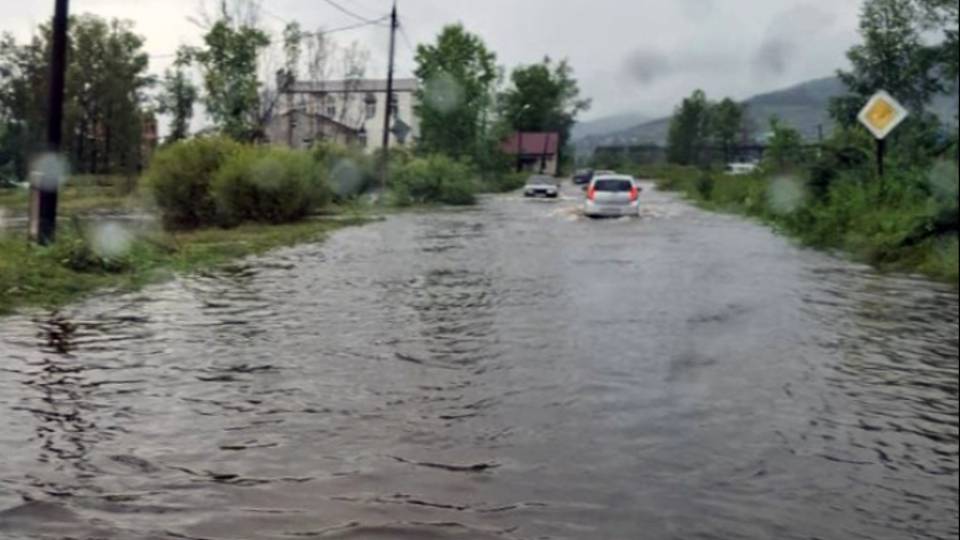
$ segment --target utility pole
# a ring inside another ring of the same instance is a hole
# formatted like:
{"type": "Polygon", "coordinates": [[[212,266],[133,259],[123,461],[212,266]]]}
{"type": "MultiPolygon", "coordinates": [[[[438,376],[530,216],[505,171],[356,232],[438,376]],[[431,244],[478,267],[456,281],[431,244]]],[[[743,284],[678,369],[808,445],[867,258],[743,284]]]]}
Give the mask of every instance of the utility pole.
{"type": "Polygon", "coordinates": [[[29,233],[30,239],[41,245],[51,244],[55,240],[58,194],[59,185],[63,179],[58,177],[62,173],[55,160],[61,159],[59,155],[62,143],[62,127],[66,56],[67,25],[68,17],[68,0],[55,0],[55,10],[52,27],[52,43],[49,87],[48,94],[47,158],[41,161],[43,165],[38,173],[44,177],[38,179],[35,173],[31,179],[31,200],[29,233]]]}
{"type": "Polygon", "coordinates": [[[386,95],[386,109],[384,119],[382,142],[381,185],[384,195],[387,187],[389,171],[389,143],[390,131],[391,109],[392,102],[394,81],[395,42],[396,32],[398,27],[396,2],[394,2],[391,14],[390,27],[389,56],[386,95]]]}

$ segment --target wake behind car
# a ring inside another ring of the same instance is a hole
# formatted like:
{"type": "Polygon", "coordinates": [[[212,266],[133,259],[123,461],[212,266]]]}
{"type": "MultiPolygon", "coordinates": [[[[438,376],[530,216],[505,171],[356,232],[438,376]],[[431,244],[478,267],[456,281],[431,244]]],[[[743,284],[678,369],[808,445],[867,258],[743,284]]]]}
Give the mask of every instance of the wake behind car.
{"type": "Polygon", "coordinates": [[[587,188],[584,206],[584,213],[589,217],[616,216],[639,216],[639,194],[641,190],[632,176],[622,175],[600,175],[593,178],[587,188]]]}
{"type": "Polygon", "coordinates": [[[524,197],[532,197],[543,196],[549,198],[556,198],[559,194],[559,186],[558,182],[554,177],[543,175],[533,175],[528,179],[524,189],[524,197]]]}

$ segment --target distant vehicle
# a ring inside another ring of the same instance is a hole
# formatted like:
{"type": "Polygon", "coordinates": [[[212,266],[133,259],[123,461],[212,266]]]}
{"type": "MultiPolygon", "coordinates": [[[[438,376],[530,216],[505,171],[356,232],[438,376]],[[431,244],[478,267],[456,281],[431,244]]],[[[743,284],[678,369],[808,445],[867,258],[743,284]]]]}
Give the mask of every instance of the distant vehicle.
{"type": "Polygon", "coordinates": [[[588,184],[593,175],[593,169],[582,169],[577,171],[576,171],[572,178],[573,183],[578,185],[588,184]]]}
{"type": "Polygon", "coordinates": [[[633,177],[625,175],[611,174],[613,175],[595,175],[586,189],[586,199],[584,203],[584,213],[589,217],[614,216],[639,216],[639,194],[641,189],[633,177]]]}
{"type": "Polygon", "coordinates": [[[610,170],[583,170],[584,174],[578,174],[574,176],[573,180],[575,184],[583,185],[587,184],[595,177],[601,175],[613,175],[618,174],[614,171],[610,170]]]}
{"type": "Polygon", "coordinates": [[[725,172],[730,175],[747,175],[756,171],[758,167],[758,164],[754,162],[734,162],[726,165],[725,172]]]}
{"type": "Polygon", "coordinates": [[[543,175],[533,175],[528,179],[524,189],[524,197],[532,197],[543,196],[549,198],[557,198],[559,193],[559,187],[558,182],[554,177],[543,175]]]}

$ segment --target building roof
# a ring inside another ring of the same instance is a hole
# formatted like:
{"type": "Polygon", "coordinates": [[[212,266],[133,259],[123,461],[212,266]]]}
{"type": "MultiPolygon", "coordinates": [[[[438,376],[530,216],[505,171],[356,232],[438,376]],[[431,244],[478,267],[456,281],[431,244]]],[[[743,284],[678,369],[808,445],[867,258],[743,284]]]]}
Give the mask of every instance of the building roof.
{"type": "Polygon", "coordinates": [[[313,117],[324,123],[334,125],[346,131],[357,132],[359,128],[354,128],[330,117],[323,114],[309,112],[302,108],[292,108],[284,111],[280,113],[280,116],[286,116],[295,115],[307,117],[313,117]]]}
{"type": "Polygon", "coordinates": [[[519,132],[515,132],[506,140],[502,143],[501,147],[504,152],[511,155],[516,155],[520,149],[520,142],[522,139],[522,154],[526,155],[557,154],[559,139],[559,134],[555,132],[523,132],[521,137],[519,132]]]}
{"type": "MultiPolygon", "coordinates": [[[[289,92],[298,93],[326,93],[349,92],[386,92],[387,83],[386,79],[362,79],[358,80],[297,81],[290,86],[289,92]]],[[[411,92],[417,89],[417,79],[406,78],[404,79],[394,79],[394,92],[411,92]]]]}

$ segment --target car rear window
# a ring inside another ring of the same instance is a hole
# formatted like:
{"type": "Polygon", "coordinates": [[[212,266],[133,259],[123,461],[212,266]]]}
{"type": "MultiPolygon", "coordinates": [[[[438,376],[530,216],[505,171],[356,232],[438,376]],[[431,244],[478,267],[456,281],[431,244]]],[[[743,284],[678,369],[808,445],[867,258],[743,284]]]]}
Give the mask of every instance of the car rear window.
{"type": "Polygon", "coordinates": [[[594,187],[597,191],[614,192],[621,192],[630,191],[633,186],[632,182],[628,180],[606,179],[596,180],[594,187]]]}

